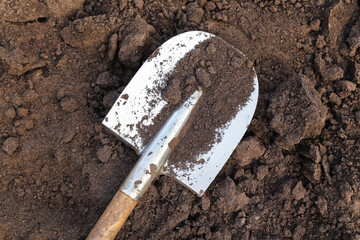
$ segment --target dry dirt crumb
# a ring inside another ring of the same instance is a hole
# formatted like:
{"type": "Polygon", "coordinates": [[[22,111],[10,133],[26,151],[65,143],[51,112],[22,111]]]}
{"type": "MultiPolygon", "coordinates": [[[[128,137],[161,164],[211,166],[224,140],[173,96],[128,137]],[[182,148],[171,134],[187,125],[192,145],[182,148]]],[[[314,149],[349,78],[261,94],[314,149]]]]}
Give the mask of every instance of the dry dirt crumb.
{"type": "Polygon", "coordinates": [[[100,161],[104,163],[108,162],[112,154],[112,148],[110,146],[106,145],[98,149],[97,154],[98,157],[100,161]]]}
{"type": "Polygon", "coordinates": [[[307,191],[303,186],[302,182],[300,180],[296,185],[292,191],[292,193],[294,196],[295,200],[299,200],[303,198],[307,195],[307,191]]]}
{"type": "Polygon", "coordinates": [[[28,109],[24,108],[18,108],[17,111],[18,116],[23,117],[23,118],[27,117],[29,112],[28,109]]]}
{"type": "Polygon", "coordinates": [[[242,140],[235,150],[234,157],[238,161],[238,165],[242,167],[243,167],[251,163],[253,159],[255,159],[261,156],[265,152],[265,148],[261,142],[255,137],[247,137],[242,140]]]}
{"type": "Polygon", "coordinates": [[[113,105],[118,97],[119,97],[119,93],[117,91],[114,90],[109,92],[104,96],[102,103],[103,105],[106,109],[110,109],[113,105]]]}
{"type": "Polygon", "coordinates": [[[69,113],[73,112],[78,108],[78,104],[76,100],[74,98],[70,97],[64,97],[60,102],[61,107],[65,112],[69,112],[69,113]]]}
{"type": "Polygon", "coordinates": [[[11,155],[15,152],[19,145],[18,139],[14,137],[10,137],[6,139],[4,143],[2,148],[7,154],[11,155]]]}
{"type": "Polygon", "coordinates": [[[245,193],[238,191],[232,179],[231,179],[227,177],[222,181],[218,184],[215,190],[215,194],[217,199],[215,203],[218,208],[222,209],[227,212],[231,212],[238,211],[244,207],[250,202],[250,198],[247,197],[245,193]]]}
{"type": "Polygon", "coordinates": [[[5,114],[7,118],[12,119],[16,117],[16,112],[14,108],[8,108],[10,109],[6,110],[5,114]]]}
{"type": "Polygon", "coordinates": [[[121,34],[123,37],[119,46],[118,59],[120,62],[129,67],[134,67],[138,66],[138,61],[142,59],[146,54],[147,56],[157,47],[154,47],[158,45],[156,41],[157,34],[153,26],[149,25],[145,20],[138,16],[121,34]]]}
{"type": "Polygon", "coordinates": [[[301,240],[306,231],[306,229],[300,225],[296,227],[292,235],[292,238],[295,240],[301,240]]]}
{"type": "Polygon", "coordinates": [[[120,82],[119,82],[120,80],[110,72],[109,71],[105,71],[98,76],[96,80],[96,84],[102,88],[112,87],[116,87],[118,86],[120,82]]]}
{"type": "Polygon", "coordinates": [[[302,139],[310,137],[316,137],[321,133],[321,129],[324,127],[327,114],[327,109],[322,103],[319,94],[314,87],[314,84],[305,76],[296,74],[286,81],[279,85],[272,99],[269,107],[269,111],[272,115],[271,126],[280,136],[278,143],[281,147],[288,148],[299,143],[302,139]]]}

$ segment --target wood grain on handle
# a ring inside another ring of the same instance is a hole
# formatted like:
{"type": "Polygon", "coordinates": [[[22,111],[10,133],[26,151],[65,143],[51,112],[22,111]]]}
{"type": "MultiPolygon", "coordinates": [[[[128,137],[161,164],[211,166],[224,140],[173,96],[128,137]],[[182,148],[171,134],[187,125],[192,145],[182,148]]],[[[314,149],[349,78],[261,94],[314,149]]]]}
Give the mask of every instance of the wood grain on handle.
{"type": "Polygon", "coordinates": [[[113,240],[135,207],[137,203],[137,201],[133,199],[124,193],[119,189],[116,194],[113,198],[88,236],[86,240],[113,240]]]}

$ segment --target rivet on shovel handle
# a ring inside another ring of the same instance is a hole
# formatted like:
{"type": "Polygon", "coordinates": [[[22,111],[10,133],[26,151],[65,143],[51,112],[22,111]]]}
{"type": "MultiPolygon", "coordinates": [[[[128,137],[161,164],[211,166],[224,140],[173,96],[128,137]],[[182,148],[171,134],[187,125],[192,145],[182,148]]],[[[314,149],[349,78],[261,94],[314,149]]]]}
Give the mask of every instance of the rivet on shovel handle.
{"type": "Polygon", "coordinates": [[[87,240],[113,240],[135,207],[137,203],[137,201],[133,199],[124,193],[119,189],[116,194],[90,233],[87,238],[87,240]]]}

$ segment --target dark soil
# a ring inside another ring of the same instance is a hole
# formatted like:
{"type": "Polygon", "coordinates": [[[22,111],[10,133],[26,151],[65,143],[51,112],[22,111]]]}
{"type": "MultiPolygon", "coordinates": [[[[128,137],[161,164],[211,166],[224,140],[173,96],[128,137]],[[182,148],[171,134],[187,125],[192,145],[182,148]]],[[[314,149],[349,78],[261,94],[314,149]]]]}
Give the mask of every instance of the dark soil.
{"type": "Polygon", "coordinates": [[[164,41],[184,31],[203,30],[217,35],[245,53],[258,74],[260,86],[260,97],[256,113],[247,133],[225,166],[203,197],[199,198],[167,177],[161,176],[152,185],[118,235],[119,239],[360,239],[360,160],[360,59],[359,4],[356,0],[332,1],[315,0],[267,1],[263,0],[235,1],[203,1],[83,0],[45,1],[20,1],[10,0],[0,5],[0,239],[84,239],[137,159],[136,153],[106,131],[100,124],[113,103],[145,59],[164,41]]]}

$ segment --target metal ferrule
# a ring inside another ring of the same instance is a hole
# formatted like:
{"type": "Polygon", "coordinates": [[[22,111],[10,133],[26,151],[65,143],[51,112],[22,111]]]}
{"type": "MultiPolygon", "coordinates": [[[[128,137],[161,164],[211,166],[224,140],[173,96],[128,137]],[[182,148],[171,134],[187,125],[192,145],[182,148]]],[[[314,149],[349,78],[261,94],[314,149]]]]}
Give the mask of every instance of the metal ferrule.
{"type": "Polygon", "coordinates": [[[152,138],[150,142],[142,152],[139,159],[119,189],[132,198],[138,201],[145,192],[147,191],[155,177],[160,174],[165,163],[169,158],[171,151],[169,144],[173,139],[177,137],[190,117],[191,113],[202,94],[201,90],[193,93],[187,101],[180,107],[176,110],[161,128],[157,134],[152,138]]]}

